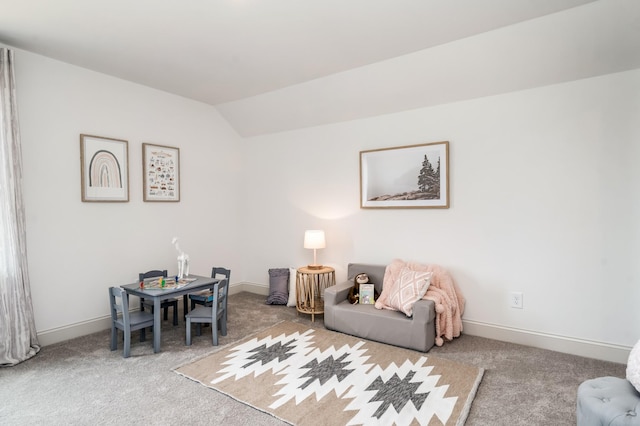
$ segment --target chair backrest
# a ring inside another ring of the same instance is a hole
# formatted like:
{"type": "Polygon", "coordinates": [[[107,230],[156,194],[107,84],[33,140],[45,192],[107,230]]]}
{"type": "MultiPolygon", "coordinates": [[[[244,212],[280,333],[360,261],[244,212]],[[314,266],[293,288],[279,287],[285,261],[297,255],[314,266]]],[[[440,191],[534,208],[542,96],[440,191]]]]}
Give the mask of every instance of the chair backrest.
{"type": "Polygon", "coordinates": [[[230,273],[231,273],[230,269],[227,269],[223,267],[214,267],[212,268],[211,277],[214,278],[226,278],[230,283],[230,273]]]}
{"type": "MultiPolygon", "coordinates": [[[[225,291],[228,292],[228,286],[230,282],[230,278],[231,270],[223,267],[213,267],[211,275],[212,278],[225,278],[227,282],[225,291]]],[[[225,313],[225,318],[226,316],[227,301],[226,292],[224,299],[224,304],[222,308],[225,313]]]]}
{"type": "Polygon", "coordinates": [[[212,314],[214,318],[220,318],[220,316],[226,314],[227,301],[228,291],[229,282],[227,278],[224,278],[214,285],[214,295],[218,295],[213,302],[212,314]]]}
{"type": "Polygon", "coordinates": [[[143,273],[139,273],[139,281],[143,281],[145,279],[157,277],[167,277],[167,270],[153,270],[143,273]]]}
{"type": "Polygon", "coordinates": [[[120,314],[123,323],[125,327],[129,325],[129,307],[127,295],[124,289],[117,287],[110,287],[109,289],[110,309],[111,313],[112,321],[117,321],[120,314]]]}

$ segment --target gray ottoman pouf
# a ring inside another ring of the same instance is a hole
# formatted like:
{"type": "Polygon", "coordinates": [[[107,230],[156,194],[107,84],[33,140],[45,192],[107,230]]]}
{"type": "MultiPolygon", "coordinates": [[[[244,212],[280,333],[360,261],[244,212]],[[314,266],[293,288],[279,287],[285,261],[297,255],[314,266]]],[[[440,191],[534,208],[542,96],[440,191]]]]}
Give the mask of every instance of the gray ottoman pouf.
{"type": "Polygon", "coordinates": [[[640,395],[628,380],[615,377],[603,377],[585,381],[579,386],[577,394],[577,426],[624,425],[640,425],[640,395]]]}

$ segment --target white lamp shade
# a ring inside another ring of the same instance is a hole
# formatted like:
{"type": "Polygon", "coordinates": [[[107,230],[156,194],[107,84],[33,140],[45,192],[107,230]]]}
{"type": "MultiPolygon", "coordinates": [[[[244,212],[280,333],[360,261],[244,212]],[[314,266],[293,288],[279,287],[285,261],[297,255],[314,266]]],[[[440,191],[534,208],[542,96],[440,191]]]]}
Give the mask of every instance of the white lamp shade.
{"type": "Polygon", "coordinates": [[[324,231],[320,230],[306,230],[304,238],[304,248],[309,249],[321,249],[326,247],[325,236],[324,231]]]}

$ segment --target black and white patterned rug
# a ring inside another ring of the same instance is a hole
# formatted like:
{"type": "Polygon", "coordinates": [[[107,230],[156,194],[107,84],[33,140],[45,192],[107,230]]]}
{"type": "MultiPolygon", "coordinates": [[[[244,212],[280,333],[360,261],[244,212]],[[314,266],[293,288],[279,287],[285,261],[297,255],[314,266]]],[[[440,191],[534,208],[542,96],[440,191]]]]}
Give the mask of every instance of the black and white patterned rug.
{"type": "Polygon", "coordinates": [[[309,328],[293,322],[284,322],[199,360],[174,370],[180,374],[290,423],[300,425],[356,425],[360,424],[401,425],[455,425],[464,423],[483,374],[482,369],[431,356],[427,354],[364,340],[327,330],[309,328]]]}

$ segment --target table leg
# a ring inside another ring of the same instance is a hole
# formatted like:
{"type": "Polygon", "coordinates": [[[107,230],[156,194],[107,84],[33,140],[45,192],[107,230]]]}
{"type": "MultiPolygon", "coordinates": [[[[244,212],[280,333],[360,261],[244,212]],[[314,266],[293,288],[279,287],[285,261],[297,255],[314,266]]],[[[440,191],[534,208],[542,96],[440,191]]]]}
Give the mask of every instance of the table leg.
{"type": "Polygon", "coordinates": [[[183,295],[183,314],[185,319],[188,312],[188,294],[184,294],[186,295],[183,295]]]}
{"type": "Polygon", "coordinates": [[[315,290],[314,292],[315,283],[312,277],[311,280],[311,316],[312,322],[315,322],[314,318],[315,310],[315,290]]]}
{"type": "Polygon", "coordinates": [[[154,353],[160,352],[161,330],[161,318],[160,314],[161,310],[161,303],[160,298],[154,296],[154,322],[153,339],[154,353]]]}

